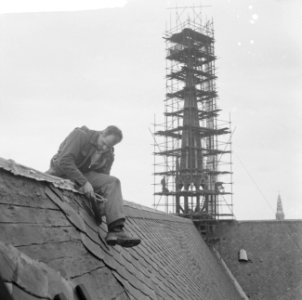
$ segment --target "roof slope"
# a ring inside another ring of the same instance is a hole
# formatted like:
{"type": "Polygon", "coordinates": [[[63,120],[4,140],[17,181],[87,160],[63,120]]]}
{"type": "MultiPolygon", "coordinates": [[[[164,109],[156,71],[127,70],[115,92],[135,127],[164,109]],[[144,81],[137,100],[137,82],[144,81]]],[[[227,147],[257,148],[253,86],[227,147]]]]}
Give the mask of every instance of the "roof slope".
{"type": "Polygon", "coordinates": [[[140,299],[179,299],[234,300],[240,298],[233,285],[198,233],[191,221],[128,202],[124,202],[127,215],[126,227],[129,232],[142,238],[142,243],[135,248],[108,247],[104,240],[107,231],[105,223],[97,227],[85,204],[87,200],[80,194],[75,192],[70,182],[53,182],[57,178],[49,178],[44,174],[16,164],[11,161],[0,159],[0,274],[6,282],[10,283],[14,299],[54,299],[55,295],[63,294],[70,299],[79,299],[77,293],[79,285],[90,299],[140,299]]]}
{"type": "Polygon", "coordinates": [[[250,297],[250,299],[260,299],[297,300],[302,299],[302,220],[288,220],[284,221],[260,221],[226,222],[219,225],[218,231],[220,239],[216,246],[217,249],[231,271],[244,290],[250,297]],[[246,250],[249,262],[238,262],[238,251],[241,249],[246,250]]]}

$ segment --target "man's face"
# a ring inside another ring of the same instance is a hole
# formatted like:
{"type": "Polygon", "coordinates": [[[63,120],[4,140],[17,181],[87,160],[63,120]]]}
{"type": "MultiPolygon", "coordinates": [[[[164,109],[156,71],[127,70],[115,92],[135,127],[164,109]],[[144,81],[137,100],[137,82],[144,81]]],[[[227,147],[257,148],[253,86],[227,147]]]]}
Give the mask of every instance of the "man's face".
{"type": "Polygon", "coordinates": [[[98,139],[97,146],[99,151],[106,151],[113,147],[115,145],[119,142],[117,137],[113,135],[100,135],[98,139]]]}

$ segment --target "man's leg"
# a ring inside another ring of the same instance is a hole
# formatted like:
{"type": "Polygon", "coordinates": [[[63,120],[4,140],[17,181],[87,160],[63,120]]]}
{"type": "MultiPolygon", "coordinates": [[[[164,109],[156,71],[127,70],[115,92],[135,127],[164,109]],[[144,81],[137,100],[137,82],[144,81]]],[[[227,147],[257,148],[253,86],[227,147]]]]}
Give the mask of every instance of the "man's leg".
{"type": "Polygon", "coordinates": [[[105,207],[105,212],[107,223],[108,229],[108,233],[106,237],[106,241],[109,245],[113,246],[117,244],[126,247],[132,247],[137,245],[140,243],[140,239],[129,236],[123,229],[125,220],[125,215],[123,209],[123,201],[120,181],[115,177],[108,175],[95,172],[90,172],[84,175],[94,188],[95,192],[103,195],[107,200],[105,207]]]}
{"type": "Polygon", "coordinates": [[[125,219],[125,215],[123,209],[123,201],[120,181],[116,177],[91,171],[91,172],[83,174],[94,188],[95,192],[100,194],[104,196],[107,200],[105,207],[105,213],[108,226],[109,227],[115,224],[118,225],[123,225],[125,219]]]}

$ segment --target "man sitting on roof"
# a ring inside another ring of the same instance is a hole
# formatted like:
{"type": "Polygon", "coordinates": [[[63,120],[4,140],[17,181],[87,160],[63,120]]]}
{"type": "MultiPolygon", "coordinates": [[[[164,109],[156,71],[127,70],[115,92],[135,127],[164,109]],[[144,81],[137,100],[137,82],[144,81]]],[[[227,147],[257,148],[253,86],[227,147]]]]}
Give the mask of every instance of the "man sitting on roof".
{"type": "MultiPolygon", "coordinates": [[[[60,146],[58,152],[51,160],[51,165],[47,173],[74,181],[82,192],[95,203],[95,193],[104,195],[108,201],[105,204],[105,212],[108,228],[108,233],[106,237],[106,242],[113,246],[117,244],[126,247],[136,246],[140,243],[140,239],[131,237],[123,230],[125,219],[125,215],[123,209],[123,201],[120,182],[118,178],[109,175],[114,159],[114,146],[122,140],[122,133],[120,129],[115,126],[108,126],[104,131],[96,131],[88,129],[85,125],[80,128],[75,128],[66,138],[60,146]]],[[[101,213],[95,210],[95,215],[99,217],[99,221],[101,221],[101,213]]]]}

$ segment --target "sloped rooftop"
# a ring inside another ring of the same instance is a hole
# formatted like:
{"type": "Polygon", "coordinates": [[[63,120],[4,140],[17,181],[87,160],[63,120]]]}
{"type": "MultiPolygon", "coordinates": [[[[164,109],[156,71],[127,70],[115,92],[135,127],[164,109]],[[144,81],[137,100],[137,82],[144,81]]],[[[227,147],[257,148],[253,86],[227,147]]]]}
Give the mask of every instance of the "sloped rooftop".
{"type": "Polygon", "coordinates": [[[99,228],[95,223],[86,205],[86,199],[75,190],[71,182],[59,179],[17,164],[12,161],[0,159],[0,274],[7,283],[15,299],[59,299],[79,299],[80,291],[88,299],[166,299],[179,299],[232,300],[241,299],[231,280],[226,274],[218,261],[213,255],[190,220],[170,215],[126,201],[125,208],[127,215],[126,227],[129,232],[142,238],[142,243],[135,248],[108,247],[104,240],[107,231],[105,222],[99,228]]]}
{"type": "Polygon", "coordinates": [[[290,220],[278,221],[272,220],[270,221],[237,221],[221,223],[217,229],[217,233],[220,237],[219,241],[215,246],[233,274],[251,300],[252,299],[260,299],[297,300],[302,299],[302,220],[290,220]],[[238,253],[240,249],[244,249],[248,257],[248,262],[238,262],[238,253]]]}

